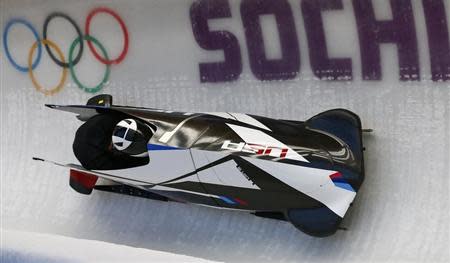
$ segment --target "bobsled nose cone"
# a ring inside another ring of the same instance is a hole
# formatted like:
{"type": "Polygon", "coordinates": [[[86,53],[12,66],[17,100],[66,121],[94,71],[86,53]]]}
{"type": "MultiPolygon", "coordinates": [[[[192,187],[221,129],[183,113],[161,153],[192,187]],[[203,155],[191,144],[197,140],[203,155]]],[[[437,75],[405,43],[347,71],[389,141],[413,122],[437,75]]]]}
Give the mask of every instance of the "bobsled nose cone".
{"type": "Polygon", "coordinates": [[[287,215],[288,220],[297,228],[302,231],[310,235],[318,237],[324,237],[329,236],[335,233],[339,228],[342,218],[336,214],[327,207],[324,206],[319,208],[303,209],[292,209],[288,210],[287,215]]]}

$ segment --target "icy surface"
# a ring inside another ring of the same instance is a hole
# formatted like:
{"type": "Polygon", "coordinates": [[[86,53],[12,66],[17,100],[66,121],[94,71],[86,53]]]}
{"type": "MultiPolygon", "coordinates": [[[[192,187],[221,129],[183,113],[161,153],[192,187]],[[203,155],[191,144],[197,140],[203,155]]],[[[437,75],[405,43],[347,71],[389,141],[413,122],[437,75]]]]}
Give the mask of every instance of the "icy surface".
{"type": "MultiPolygon", "coordinates": [[[[310,73],[307,46],[297,1],[291,1],[298,27],[302,58],[302,73],[297,80],[281,82],[262,82],[254,79],[245,60],[244,74],[238,82],[216,85],[200,84],[198,80],[198,62],[218,58],[199,48],[193,39],[189,16],[190,1],[159,0],[155,1],[99,1],[120,12],[130,30],[130,51],[124,63],[113,67],[110,82],[104,91],[113,95],[116,104],[142,106],[194,112],[211,112],[220,111],[243,112],[285,119],[304,120],[322,111],[338,107],[350,109],[361,116],[364,126],[376,130],[373,134],[365,137],[366,155],[366,179],[342,225],[349,229],[324,239],[310,237],[298,231],[289,223],[255,217],[246,213],[225,211],[190,205],[153,201],[95,192],[90,196],[79,195],[68,187],[68,170],[31,161],[33,155],[65,162],[75,162],[71,148],[72,139],[79,122],[72,114],[53,111],[43,107],[43,103],[84,104],[90,96],[78,89],[70,79],[62,92],[52,97],[45,97],[35,91],[27,75],[17,72],[1,54],[0,62],[1,100],[1,223],[3,229],[47,233],[186,255],[216,261],[372,262],[391,261],[450,262],[450,220],[450,82],[433,83],[430,78],[425,26],[419,0],[413,0],[417,24],[423,81],[419,82],[399,82],[397,56],[395,46],[384,45],[382,49],[383,80],[378,82],[361,81],[361,69],[355,29],[346,27],[353,19],[351,1],[344,1],[344,9],[339,16],[326,16],[343,34],[329,34],[341,41],[338,49],[331,51],[334,56],[351,56],[356,79],[351,82],[328,82],[315,79],[310,73]]],[[[59,10],[69,13],[83,29],[87,12],[96,5],[93,1],[19,0],[0,0],[1,29],[10,17],[26,17],[40,30],[47,14],[59,10]]],[[[94,33],[114,55],[121,51],[121,34],[116,24],[99,19],[94,33]],[[98,30],[104,24],[106,30],[98,30]]],[[[84,82],[96,84],[104,69],[85,48],[85,55],[76,70],[84,82]]],[[[29,48],[33,40],[28,31],[17,28],[9,41],[15,56],[21,64],[25,63],[29,48]]],[[[56,83],[60,71],[44,51],[42,62],[35,72],[41,82],[47,85],[56,83]]],[[[75,34],[68,23],[54,23],[51,34],[66,51],[75,34]]],[[[226,20],[225,27],[235,32],[240,42],[244,42],[238,2],[232,2],[233,19],[226,20]]],[[[9,239],[2,236],[2,245],[8,246],[9,239]]]]}
{"type": "Polygon", "coordinates": [[[3,241],[1,262],[18,263],[26,262],[41,263],[53,262],[58,263],[94,262],[131,262],[211,262],[202,259],[169,253],[120,245],[97,241],[72,238],[55,235],[15,231],[2,231],[3,241]]]}

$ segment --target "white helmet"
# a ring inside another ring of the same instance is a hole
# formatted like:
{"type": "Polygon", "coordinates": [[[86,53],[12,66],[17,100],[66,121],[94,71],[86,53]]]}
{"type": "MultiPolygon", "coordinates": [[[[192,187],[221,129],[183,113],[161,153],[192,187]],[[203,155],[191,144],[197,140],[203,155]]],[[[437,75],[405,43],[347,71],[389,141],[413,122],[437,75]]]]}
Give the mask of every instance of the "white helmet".
{"type": "Polygon", "coordinates": [[[148,141],[142,130],[143,124],[138,123],[133,119],[124,119],[117,124],[113,131],[112,138],[112,142],[115,149],[122,152],[132,155],[136,155],[141,154],[147,150],[147,143],[148,141]]]}

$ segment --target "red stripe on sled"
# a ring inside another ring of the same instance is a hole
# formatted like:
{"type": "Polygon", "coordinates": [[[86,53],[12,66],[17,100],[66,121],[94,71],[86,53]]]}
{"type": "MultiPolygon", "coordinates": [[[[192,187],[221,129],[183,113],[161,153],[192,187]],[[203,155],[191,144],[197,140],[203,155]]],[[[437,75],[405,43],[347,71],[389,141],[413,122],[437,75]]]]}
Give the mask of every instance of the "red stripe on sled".
{"type": "Polygon", "coordinates": [[[241,205],[246,206],[249,204],[247,202],[237,198],[235,198],[233,199],[241,205]]]}
{"type": "Polygon", "coordinates": [[[92,189],[95,185],[98,178],[96,175],[91,174],[84,172],[79,171],[71,169],[70,172],[70,178],[77,182],[88,189],[92,189]]]}
{"type": "Polygon", "coordinates": [[[343,175],[339,172],[335,172],[337,173],[334,173],[329,176],[331,180],[332,179],[341,178],[342,176],[343,175]]]}

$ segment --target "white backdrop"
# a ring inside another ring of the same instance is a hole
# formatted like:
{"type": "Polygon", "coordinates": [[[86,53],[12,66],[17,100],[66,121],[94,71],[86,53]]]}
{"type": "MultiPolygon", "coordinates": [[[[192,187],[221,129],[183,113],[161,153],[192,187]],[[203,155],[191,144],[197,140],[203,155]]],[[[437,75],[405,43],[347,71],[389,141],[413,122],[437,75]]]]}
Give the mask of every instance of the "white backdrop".
{"type": "MultiPolygon", "coordinates": [[[[358,39],[351,1],[344,1],[344,11],[323,13],[330,57],[352,57],[354,80],[346,83],[314,79],[309,65],[308,48],[299,1],[291,1],[301,52],[301,72],[295,80],[261,82],[251,75],[238,1],[231,1],[232,18],[222,19],[209,23],[212,28],[224,28],[236,35],[241,47],[244,72],[238,81],[213,84],[200,83],[198,63],[223,59],[222,53],[202,50],[193,37],[189,13],[192,1],[161,0],[147,1],[142,0],[112,1],[0,0],[1,31],[11,17],[25,17],[41,32],[46,15],[55,11],[65,12],[73,18],[83,30],[87,14],[93,7],[106,6],[117,11],[124,20],[130,33],[129,53],[121,64],[112,66],[110,81],[102,91],[113,95],[116,104],[142,106],[194,112],[215,111],[244,112],[276,118],[304,120],[324,110],[341,107],[359,113],[365,127],[375,129],[374,134],[366,137],[366,179],[343,223],[349,230],[324,239],[310,237],[298,231],[289,223],[259,218],[239,212],[232,212],[175,203],[167,203],[95,192],[90,196],[79,195],[69,188],[67,170],[31,161],[33,155],[66,162],[75,162],[71,148],[73,136],[80,122],[70,114],[52,111],[43,107],[45,103],[68,104],[84,104],[91,95],[79,90],[69,77],[62,92],[50,97],[37,93],[27,74],[16,71],[5,57],[3,43],[0,55],[1,113],[1,228],[6,229],[50,233],[170,252],[219,261],[436,261],[448,262],[450,258],[448,247],[450,240],[450,82],[432,82],[424,17],[420,0],[412,0],[420,56],[421,82],[399,82],[396,47],[384,44],[381,51],[383,80],[362,81],[358,39]]],[[[107,49],[111,57],[118,55],[122,47],[122,34],[116,22],[110,16],[98,15],[92,25],[92,33],[107,49]]],[[[8,43],[12,54],[19,64],[25,65],[29,48],[34,41],[32,34],[25,27],[18,26],[11,29],[8,43]]],[[[97,62],[85,45],[84,56],[75,69],[83,82],[94,85],[101,79],[105,67],[97,62]]],[[[57,43],[66,55],[76,32],[67,21],[55,18],[49,29],[49,37],[57,43]]],[[[41,63],[34,72],[41,83],[48,86],[56,83],[61,71],[43,50],[41,63]]],[[[390,18],[388,1],[373,1],[377,15],[390,18]]],[[[270,38],[276,35],[276,29],[269,24],[263,31],[270,38]]],[[[276,53],[277,41],[266,43],[266,48],[276,53]]],[[[450,21],[450,2],[445,0],[448,21],[450,21]]]]}

